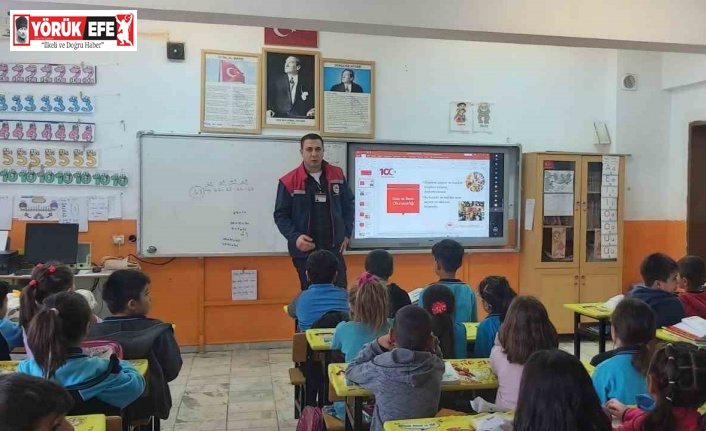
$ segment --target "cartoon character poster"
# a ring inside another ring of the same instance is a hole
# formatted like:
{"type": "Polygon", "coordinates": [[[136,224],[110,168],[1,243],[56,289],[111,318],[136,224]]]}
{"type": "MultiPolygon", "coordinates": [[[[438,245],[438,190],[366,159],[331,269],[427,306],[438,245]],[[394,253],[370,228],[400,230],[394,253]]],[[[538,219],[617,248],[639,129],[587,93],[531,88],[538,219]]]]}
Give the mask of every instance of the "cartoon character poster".
{"type": "Polygon", "coordinates": [[[80,64],[54,64],[32,63],[0,63],[0,83],[50,83],[76,85],[89,85],[97,83],[96,77],[97,67],[92,65],[80,64]]]}
{"type": "Polygon", "coordinates": [[[470,131],[471,125],[472,104],[468,102],[459,101],[461,102],[451,102],[450,107],[449,122],[451,131],[464,132],[470,131]]]}
{"type": "Polygon", "coordinates": [[[0,140],[46,141],[53,141],[73,143],[90,143],[94,141],[95,127],[95,123],[72,122],[58,121],[41,121],[0,119],[0,140]]]}
{"type": "Polygon", "coordinates": [[[0,114],[5,113],[31,113],[35,114],[39,113],[68,114],[91,114],[94,110],[93,102],[91,97],[82,93],[77,95],[37,94],[0,93],[0,114]]]}
{"type": "Polygon", "coordinates": [[[486,102],[481,102],[472,104],[472,110],[470,114],[473,124],[473,133],[485,133],[492,134],[495,130],[496,118],[494,111],[494,104],[486,102]]]}

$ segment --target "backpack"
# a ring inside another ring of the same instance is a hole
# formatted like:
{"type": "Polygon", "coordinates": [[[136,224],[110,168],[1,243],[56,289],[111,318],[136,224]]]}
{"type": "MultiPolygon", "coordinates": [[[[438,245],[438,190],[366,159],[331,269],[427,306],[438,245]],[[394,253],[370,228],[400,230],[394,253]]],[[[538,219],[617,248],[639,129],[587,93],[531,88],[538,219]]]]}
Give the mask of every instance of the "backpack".
{"type": "Polygon", "coordinates": [[[84,341],[80,344],[83,354],[90,357],[98,357],[106,359],[109,359],[114,356],[121,360],[123,359],[123,350],[120,344],[114,341],[101,339],[99,340],[94,340],[84,341]]]}
{"type": "Polygon", "coordinates": [[[296,431],[325,431],[325,426],[323,414],[322,409],[318,407],[306,406],[302,412],[297,424],[296,431]]]}

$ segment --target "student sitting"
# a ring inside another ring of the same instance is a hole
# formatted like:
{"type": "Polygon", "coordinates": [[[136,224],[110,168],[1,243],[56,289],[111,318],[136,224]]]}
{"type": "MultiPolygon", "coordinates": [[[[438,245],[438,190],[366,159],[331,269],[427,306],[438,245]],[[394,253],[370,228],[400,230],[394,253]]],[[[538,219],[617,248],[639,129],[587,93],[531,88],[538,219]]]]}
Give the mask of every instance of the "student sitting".
{"type": "Polygon", "coordinates": [[[30,323],[41,307],[45,298],[57,293],[71,291],[75,289],[74,282],[74,273],[68,266],[60,264],[56,262],[50,262],[46,264],[38,264],[33,270],[29,283],[23,288],[20,298],[20,313],[19,322],[23,332],[24,344],[28,358],[32,359],[33,353],[27,342],[27,333],[30,323]]]}
{"type": "Polygon", "coordinates": [[[706,352],[686,343],[670,343],[656,351],[653,357],[648,375],[649,392],[656,401],[653,409],[648,412],[635,408],[628,408],[622,403],[616,400],[610,400],[606,406],[616,418],[622,419],[623,423],[617,430],[622,431],[664,430],[675,431],[690,431],[703,430],[704,420],[698,410],[706,401],[706,352]]]}
{"type": "Polygon", "coordinates": [[[495,404],[508,409],[514,409],[518,401],[518,394],[524,365],[534,351],[553,349],[558,348],[558,336],[555,328],[548,316],[547,310],[537,298],[530,296],[518,296],[512,302],[508,310],[506,318],[500,328],[495,344],[491,350],[490,361],[493,372],[498,376],[499,384],[495,404]]]}
{"type": "Polygon", "coordinates": [[[10,285],[6,282],[0,280],[0,360],[10,360],[10,356],[9,352],[16,347],[19,347],[23,345],[22,331],[18,324],[12,322],[6,319],[8,298],[7,297],[10,290],[10,285]]]}
{"type": "MultiPolygon", "coordinates": [[[[349,293],[350,321],[341,322],[336,327],[331,345],[331,350],[339,350],[345,355],[345,362],[351,362],[360,352],[364,345],[388,333],[391,327],[391,322],[388,318],[388,293],[382,281],[370,273],[366,272],[358,279],[357,284],[350,289],[349,293]]],[[[334,403],[336,417],[345,420],[345,402],[334,403]]]]}
{"type": "Polygon", "coordinates": [[[288,306],[288,312],[291,317],[298,319],[299,330],[304,331],[310,328],[328,312],[348,312],[348,300],[346,290],[338,287],[333,284],[337,274],[338,260],[332,252],[325,250],[321,250],[310,253],[306,263],[306,272],[308,280],[311,284],[308,289],[297,295],[288,306]]]}
{"type": "Polygon", "coordinates": [[[445,367],[438,346],[438,341],[432,336],[430,315],[420,307],[409,305],[399,310],[395,317],[393,327],[389,334],[365,345],[360,354],[349,365],[346,371],[346,377],[352,382],[360,385],[373,393],[376,400],[370,431],[382,431],[385,421],[432,417],[437,413],[441,390],[441,383],[445,367]]]}
{"type": "Polygon", "coordinates": [[[465,327],[462,323],[454,322],[455,299],[451,290],[446,286],[442,284],[434,284],[424,289],[422,296],[425,310],[430,314],[433,334],[437,337],[444,359],[462,359],[467,357],[467,348],[466,331],[465,327]]]}
{"type": "MultiPolygon", "coordinates": [[[[464,248],[457,242],[450,239],[445,239],[435,244],[432,248],[432,253],[435,263],[435,272],[440,279],[437,283],[445,285],[453,292],[455,298],[456,306],[454,313],[454,321],[460,323],[477,321],[477,315],[475,294],[469,285],[456,278],[456,272],[462,265],[464,254],[464,248]]],[[[423,291],[419,301],[419,306],[423,307],[423,291]]]]}
{"type": "Polygon", "coordinates": [[[685,316],[684,309],[676,294],[678,267],[676,262],[671,258],[661,253],[655,253],[646,257],[641,264],[640,270],[645,286],[637,286],[627,293],[625,297],[639,299],[645,301],[655,312],[657,317],[656,328],[670,326],[680,322],[685,316]]]}
{"type": "Polygon", "coordinates": [[[86,405],[105,407],[112,406],[119,409],[125,408],[142,394],[145,388],[145,380],[131,364],[124,361],[118,361],[114,355],[110,360],[97,357],[88,357],[83,354],[79,346],[85,337],[91,317],[91,311],[85,299],[75,292],[62,292],[44,299],[44,306],[36,315],[30,324],[27,336],[29,346],[34,353],[34,359],[23,360],[17,368],[18,372],[53,380],[69,390],[77,390],[86,405]]]}
{"type": "Polygon", "coordinates": [[[637,396],[647,392],[646,375],[652,355],[650,344],[655,337],[656,328],[655,323],[656,319],[654,311],[644,302],[633,298],[628,298],[621,301],[616,307],[611,316],[611,334],[615,343],[616,349],[596,356],[590,363],[596,367],[592,379],[602,405],[613,398],[630,405],[637,404],[637,396]]]}
{"type": "Polygon", "coordinates": [[[67,422],[66,416],[75,404],[73,399],[66,389],[48,380],[17,373],[13,373],[0,376],[0,429],[4,431],[71,431],[75,428],[67,422]]]}
{"type": "Polygon", "coordinates": [[[593,388],[590,377],[582,363],[573,355],[557,349],[536,351],[525,363],[520,386],[519,399],[514,417],[514,431],[612,431],[611,420],[604,412],[593,388]]]}
{"type": "Polygon", "coordinates": [[[385,250],[372,250],[366,257],[365,264],[365,270],[370,273],[376,276],[386,285],[389,298],[389,317],[393,318],[399,309],[407,305],[411,305],[411,301],[408,293],[394,283],[390,283],[389,280],[393,273],[394,264],[392,255],[385,250]]]}
{"type": "Polygon", "coordinates": [[[172,325],[159,320],[146,317],[151,309],[150,278],[139,270],[117,270],[110,275],[103,289],[103,298],[113,316],[106,318],[103,322],[90,326],[89,339],[115,340],[122,346],[125,359],[148,359],[149,371],[149,393],[147,397],[141,398],[138,406],[131,406],[130,415],[135,418],[145,418],[154,415],[162,419],[167,419],[172,405],[172,399],[168,383],[177,378],[182,366],[182,359],[180,349],[175,339],[172,325]]]}
{"type": "Polygon", "coordinates": [[[703,259],[698,256],[686,256],[678,261],[679,272],[678,281],[678,286],[685,290],[679,294],[679,298],[684,308],[686,317],[697,316],[706,319],[706,291],[702,289],[706,279],[706,266],[703,259]]]}
{"type": "Polygon", "coordinates": [[[512,301],[517,295],[510,285],[506,278],[501,276],[489,276],[482,280],[479,285],[479,291],[482,301],[483,306],[488,314],[486,318],[478,325],[473,357],[477,358],[488,358],[501,325],[505,318],[508,309],[512,301]]]}

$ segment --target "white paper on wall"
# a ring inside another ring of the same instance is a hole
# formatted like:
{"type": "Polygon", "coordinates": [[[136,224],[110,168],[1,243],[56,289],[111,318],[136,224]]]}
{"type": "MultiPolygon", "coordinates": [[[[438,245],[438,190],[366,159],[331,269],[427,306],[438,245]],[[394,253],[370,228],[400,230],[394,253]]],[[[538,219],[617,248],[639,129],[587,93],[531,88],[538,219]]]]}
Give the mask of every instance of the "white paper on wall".
{"type": "Polygon", "coordinates": [[[241,300],[257,300],[257,270],[232,270],[232,301],[241,300]]]}

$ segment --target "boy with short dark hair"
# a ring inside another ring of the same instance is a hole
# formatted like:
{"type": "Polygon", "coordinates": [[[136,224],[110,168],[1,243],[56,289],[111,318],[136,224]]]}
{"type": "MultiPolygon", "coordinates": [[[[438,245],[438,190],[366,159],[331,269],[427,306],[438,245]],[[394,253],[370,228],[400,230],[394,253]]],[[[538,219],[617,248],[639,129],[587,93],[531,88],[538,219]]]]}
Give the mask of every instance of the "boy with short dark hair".
{"type": "Polygon", "coordinates": [[[684,308],[686,316],[697,316],[706,319],[706,291],[702,290],[706,280],[706,264],[700,256],[688,255],[679,260],[678,265],[679,269],[678,286],[685,291],[679,293],[679,298],[684,308]]]}
{"type": "Polygon", "coordinates": [[[0,359],[1,360],[9,360],[9,351],[11,351],[15,348],[24,346],[22,334],[22,330],[18,323],[13,322],[6,318],[8,309],[8,295],[11,291],[10,284],[4,281],[0,281],[0,357],[7,357],[8,359],[0,359]],[[3,355],[3,339],[6,343],[8,351],[7,356],[3,355]]]}
{"type": "Polygon", "coordinates": [[[443,375],[445,368],[438,342],[432,334],[430,315],[419,306],[409,305],[400,309],[396,314],[393,327],[389,334],[365,345],[360,353],[349,365],[346,371],[346,378],[372,392],[376,400],[370,431],[382,431],[385,421],[434,417],[438,410],[443,375]]]}
{"type": "Polygon", "coordinates": [[[393,273],[394,267],[393,257],[388,251],[381,249],[371,251],[366,257],[365,264],[365,270],[370,273],[376,276],[386,285],[389,299],[389,318],[393,318],[398,310],[407,305],[411,305],[410,295],[395,283],[390,283],[389,280],[393,273]]]}
{"type": "MultiPolygon", "coordinates": [[[[462,264],[464,255],[464,250],[462,245],[456,241],[449,239],[445,239],[435,244],[432,248],[432,253],[435,264],[435,271],[439,279],[438,284],[442,284],[446,286],[453,292],[456,304],[455,306],[454,319],[455,323],[473,322],[477,321],[477,313],[475,293],[469,285],[457,278],[456,273],[462,264]]],[[[419,306],[423,307],[422,299],[424,292],[421,292],[419,306]]]]}
{"type": "Polygon", "coordinates": [[[321,250],[310,253],[306,262],[306,275],[310,285],[308,289],[298,294],[288,306],[288,314],[298,320],[299,330],[304,331],[312,328],[317,321],[327,313],[332,312],[348,313],[348,296],[346,290],[336,286],[333,283],[337,276],[338,264],[338,259],[333,253],[327,250],[321,250]]]}
{"type": "Polygon", "coordinates": [[[103,298],[113,316],[105,318],[103,322],[90,326],[88,339],[106,339],[115,341],[121,344],[125,359],[149,359],[149,395],[136,401],[135,411],[131,412],[131,417],[144,418],[143,414],[154,415],[162,419],[167,419],[172,403],[168,383],[177,378],[182,366],[182,361],[180,349],[175,339],[173,325],[145,317],[151,311],[151,299],[149,290],[150,278],[138,270],[117,270],[110,275],[103,288],[103,298]]]}
{"type": "Polygon", "coordinates": [[[654,253],[647,256],[640,265],[640,272],[644,282],[644,286],[637,286],[627,293],[626,297],[636,298],[644,301],[653,309],[657,316],[656,327],[670,326],[680,322],[685,316],[684,309],[676,293],[678,269],[677,263],[670,257],[661,253],[654,253]]]}

